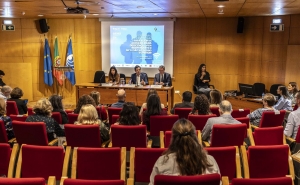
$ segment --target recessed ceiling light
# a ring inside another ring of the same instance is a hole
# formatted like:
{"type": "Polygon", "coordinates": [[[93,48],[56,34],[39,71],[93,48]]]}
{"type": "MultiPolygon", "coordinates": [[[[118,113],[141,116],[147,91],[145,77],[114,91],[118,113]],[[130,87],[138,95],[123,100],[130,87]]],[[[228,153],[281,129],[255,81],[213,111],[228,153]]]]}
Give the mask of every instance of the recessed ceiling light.
{"type": "Polygon", "coordinates": [[[225,14],[223,13],[217,13],[220,14],[225,14]]]}
{"type": "Polygon", "coordinates": [[[220,5],[217,7],[221,8],[226,7],[224,5],[220,5]]]}
{"type": "Polygon", "coordinates": [[[92,14],[96,16],[96,15],[100,15],[98,14],[92,14]]]}
{"type": "Polygon", "coordinates": [[[137,6],[137,8],[138,8],[140,9],[145,7],[141,6],[137,6]]]}
{"type": "Polygon", "coordinates": [[[38,16],[41,17],[45,15],[39,14],[38,16]]]}
{"type": "Polygon", "coordinates": [[[152,15],[156,15],[155,16],[159,14],[155,13],[152,15]]]}

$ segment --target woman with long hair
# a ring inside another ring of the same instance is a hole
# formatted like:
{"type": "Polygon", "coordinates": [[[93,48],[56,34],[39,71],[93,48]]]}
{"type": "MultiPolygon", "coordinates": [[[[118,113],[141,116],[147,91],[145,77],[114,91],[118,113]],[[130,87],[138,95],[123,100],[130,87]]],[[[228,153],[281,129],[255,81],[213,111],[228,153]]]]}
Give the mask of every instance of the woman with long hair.
{"type": "Polygon", "coordinates": [[[196,135],[195,127],[189,120],[185,119],[180,119],[174,123],[172,130],[172,135],[171,142],[168,149],[159,157],[154,166],[150,177],[150,181],[149,185],[154,185],[154,177],[157,175],[164,175],[190,176],[215,173],[220,173],[219,167],[215,160],[212,156],[208,155],[201,145],[196,135]]]}
{"type": "Polygon", "coordinates": [[[141,124],[141,121],[138,113],[138,109],[134,104],[130,102],[125,102],[127,103],[124,103],[123,107],[119,115],[121,115],[120,116],[116,124],[123,125],[137,125],[141,124]]]}
{"type": "Polygon", "coordinates": [[[201,64],[198,69],[198,71],[195,75],[194,84],[197,88],[197,94],[205,94],[209,99],[209,94],[210,90],[209,85],[210,80],[210,76],[209,72],[206,71],[206,66],[205,64],[201,64]]]}
{"type": "Polygon", "coordinates": [[[13,138],[14,138],[14,134],[12,125],[12,121],[10,117],[8,116],[6,116],[6,103],[4,99],[2,98],[0,98],[0,121],[1,119],[4,123],[4,127],[5,125],[6,132],[8,139],[9,140],[13,138]]]}
{"type": "Polygon", "coordinates": [[[120,79],[120,75],[117,70],[115,66],[111,66],[113,67],[110,67],[108,78],[110,83],[119,84],[120,79]]]}
{"type": "Polygon", "coordinates": [[[298,91],[298,87],[296,82],[290,82],[287,88],[288,88],[288,97],[292,102],[292,104],[295,104],[296,103],[296,99],[295,97],[298,91]]]}
{"type": "Polygon", "coordinates": [[[80,97],[77,103],[76,109],[74,109],[74,113],[77,114],[79,114],[80,110],[83,105],[92,104],[95,108],[96,106],[96,104],[94,100],[91,96],[87,95],[84,95],[80,97]]]}
{"type": "MultiPolygon", "coordinates": [[[[149,96],[153,94],[158,95],[156,89],[149,89],[147,94],[146,101],[147,102],[149,97],[149,96]]],[[[139,114],[142,115],[143,113],[143,111],[146,107],[147,109],[147,104],[148,103],[143,103],[140,110],[139,114]]],[[[161,108],[164,108],[164,104],[161,104],[161,108]]]]}
{"type": "Polygon", "coordinates": [[[279,94],[281,96],[279,100],[277,102],[274,107],[274,109],[279,110],[284,110],[291,111],[293,110],[292,105],[292,103],[290,99],[288,99],[288,97],[287,88],[284,86],[279,86],[277,90],[277,94],[279,94]]]}
{"type": "Polygon", "coordinates": [[[210,92],[210,107],[218,107],[222,100],[223,100],[222,95],[220,91],[215,89],[212,89],[210,92]]]}
{"type": "Polygon", "coordinates": [[[68,123],[68,118],[67,114],[64,109],[63,106],[62,101],[62,97],[57,95],[54,95],[50,96],[49,100],[52,105],[53,109],[52,113],[53,112],[59,112],[61,115],[62,120],[62,124],[64,124],[68,123]]]}
{"type": "Polygon", "coordinates": [[[211,114],[209,101],[205,95],[204,94],[200,94],[195,97],[194,104],[194,108],[192,110],[191,114],[198,115],[206,115],[211,114]]]}
{"type": "Polygon", "coordinates": [[[90,96],[94,99],[96,106],[96,108],[99,107],[98,112],[99,117],[102,121],[107,120],[108,114],[106,110],[105,106],[101,105],[100,100],[100,93],[97,91],[92,91],[90,94],[90,96]]]}

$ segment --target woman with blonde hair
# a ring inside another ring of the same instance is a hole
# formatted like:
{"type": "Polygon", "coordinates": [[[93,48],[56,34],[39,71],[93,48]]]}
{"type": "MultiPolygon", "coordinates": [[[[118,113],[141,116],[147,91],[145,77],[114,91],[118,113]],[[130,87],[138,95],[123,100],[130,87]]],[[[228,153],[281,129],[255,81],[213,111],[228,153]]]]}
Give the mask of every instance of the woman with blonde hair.
{"type": "Polygon", "coordinates": [[[108,115],[105,107],[104,106],[100,104],[100,93],[97,91],[92,91],[90,94],[90,95],[94,100],[97,108],[98,107],[100,108],[98,112],[98,117],[99,115],[100,120],[105,121],[103,120],[107,120],[108,115]]]}
{"type": "Polygon", "coordinates": [[[109,128],[99,119],[98,118],[98,114],[96,108],[91,104],[86,104],[88,105],[83,105],[80,110],[77,121],[73,124],[80,125],[99,125],[100,132],[101,136],[101,141],[104,142],[109,140],[109,128]]]}
{"type": "Polygon", "coordinates": [[[13,138],[14,138],[14,134],[12,125],[12,121],[10,117],[9,116],[5,116],[6,112],[6,103],[4,99],[2,98],[0,98],[0,121],[1,119],[4,123],[8,139],[9,140],[13,138]]]}
{"type": "Polygon", "coordinates": [[[154,185],[154,176],[158,175],[190,176],[215,173],[220,173],[219,167],[215,160],[212,156],[208,155],[201,145],[196,135],[195,127],[189,120],[185,119],[180,119],[174,123],[172,130],[172,135],[171,142],[168,149],[159,157],[154,166],[150,177],[150,181],[149,185],[154,185]]]}

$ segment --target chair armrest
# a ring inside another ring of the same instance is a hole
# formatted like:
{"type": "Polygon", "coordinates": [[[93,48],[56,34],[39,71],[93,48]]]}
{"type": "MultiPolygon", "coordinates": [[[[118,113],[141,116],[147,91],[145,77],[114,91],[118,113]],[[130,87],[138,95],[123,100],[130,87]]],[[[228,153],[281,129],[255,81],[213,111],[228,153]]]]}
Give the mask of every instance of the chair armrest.
{"type": "Polygon", "coordinates": [[[105,146],[105,148],[108,147],[108,146],[111,142],[110,138],[109,140],[102,143],[101,146],[102,147],[104,148],[105,146]]]}
{"type": "Polygon", "coordinates": [[[58,142],[58,139],[55,139],[53,140],[47,144],[50,146],[57,146],[58,142]]]}
{"type": "Polygon", "coordinates": [[[67,146],[65,150],[65,155],[63,165],[62,176],[67,176],[68,174],[67,175],[70,160],[71,152],[71,146],[67,146]]]}
{"type": "Polygon", "coordinates": [[[134,179],[132,178],[128,178],[127,181],[127,185],[134,185],[134,179]]]}
{"type": "Polygon", "coordinates": [[[236,178],[242,178],[242,176],[241,173],[242,175],[241,168],[241,159],[239,149],[237,146],[235,146],[236,150],[236,178]]]}
{"type": "Polygon", "coordinates": [[[147,144],[147,148],[151,148],[152,147],[152,143],[153,141],[152,140],[148,140],[147,144]]]}
{"type": "Polygon", "coordinates": [[[222,176],[222,185],[229,185],[229,180],[227,176],[222,176]]]}
{"type": "Polygon", "coordinates": [[[108,145],[108,148],[111,148],[112,146],[112,142],[110,141],[108,145]]]}
{"type": "Polygon", "coordinates": [[[164,141],[164,132],[162,131],[160,131],[160,148],[165,148],[164,141]]]}
{"type": "Polygon", "coordinates": [[[250,128],[246,130],[248,131],[247,132],[250,143],[251,146],[255,146],[255,144],[253,136],[252,129],[250,128]]]}
{"type": "Polygon", "coordinates": [[[9,140],[8,143],[11,145],[16,142],[16,138],[13,138],[9,140]]]}
{"type": "Polygon", "coordinates": [[[244,173],[244,178],[249,178],[249,169],[248,158],[246,148],[245,146],[241,146],[242,161],[243,165],[244,173]]]}
{"type": "Polygon", "coordinates": [[[65,184],[64,183],[64,180],[68,178],[69,177],[64,176],[66,177],[61,177],[60,184],[61,185],[65,184]]]}
{"type": "Polygon", "coordinates": [[[251,127],[253,130],[257,128],[260,128],[256,126],[251,124],[251,127]]]}
{"type": "Polygon", "coordinates": [[[207,141],[203,141],[204,147],[210,147],[210,145],[207,141]]]}
{"type": "Polygon", "coordinates": [[[198,134],[197,138],[198,136],[198,140],[200,144],[201,146],[202,144],[202,134],[200,130],[197,130],[198,134]]]}
{"type": "Polygon", "coordinates": [[[291,151],[289,149],[289,156],[288,160],[289,164],[289,173],[294,181],[295,178],[295,174],[293,160],[291,155],[291,151]]]}
{"type": "Polygon", "coordinates": [[[10,158],[8,169],[8,176],[6,177],[11,178],[15,177],[14,176],[14,172],[16,164],[17,155],[19,151],[20,147],[19,148],[19,144],[15,143],[13,146],[13,147],[10,158]]]}
{"type": "Polygon", "coordinates": [[[47,185],[56,185],[56,177],[54,176],[49,176],[48,180],[47,185]]]}
{"type": "Polygon", "coordinates": [[[209,87],[213,87],[210,89],[215,89],[215,86],[210,84],[209,87]]]}
{"type": "Polygon", "coordinates": [[[285,137],[285,138],[287,142],[288,143],[292,143],[296,142],[296,140],[290,137],[286,136],[285,137]]]}

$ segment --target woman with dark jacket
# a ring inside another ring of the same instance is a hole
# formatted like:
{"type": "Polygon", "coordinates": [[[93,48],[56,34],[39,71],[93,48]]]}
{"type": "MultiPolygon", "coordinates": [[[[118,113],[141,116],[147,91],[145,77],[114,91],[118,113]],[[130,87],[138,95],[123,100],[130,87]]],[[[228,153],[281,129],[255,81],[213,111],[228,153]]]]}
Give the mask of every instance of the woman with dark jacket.
{"type": "Polygon", "coordinates": [[[64,124],[68,123],[68,118],[67,114],[64,110],[62,103],[62,97],[57,95],[53,95],[51,96],[50,96],[49,100],[52,105],[53,109],[52,113],[53,112],[59,112],[61,115],[62,120],[62,124],[64,124]]]}
{"type": "Polygon", "coordinates": [[[194,85],[197,86],[197,94],[205,94],[209,99],[209,94],[210,90],[209,85],[210,80],[210,76],[209,72],[206,71],[206,66],[205,64],[201,64],[198,69],[198,71],[196,75],[195,73],[194,85]]]}
{"type": "Polygon", "coordinates": [[[25,101],[20,99],[23,95],[23,91],[19,88],[17,87],[13,89],[10,95],[11,97],[11,98],[7,100],[10,101],[14,101],[16,102],[19,114],[20,115],[26,114],[27,112],[27,106],[25,102],[25,101]]]}

